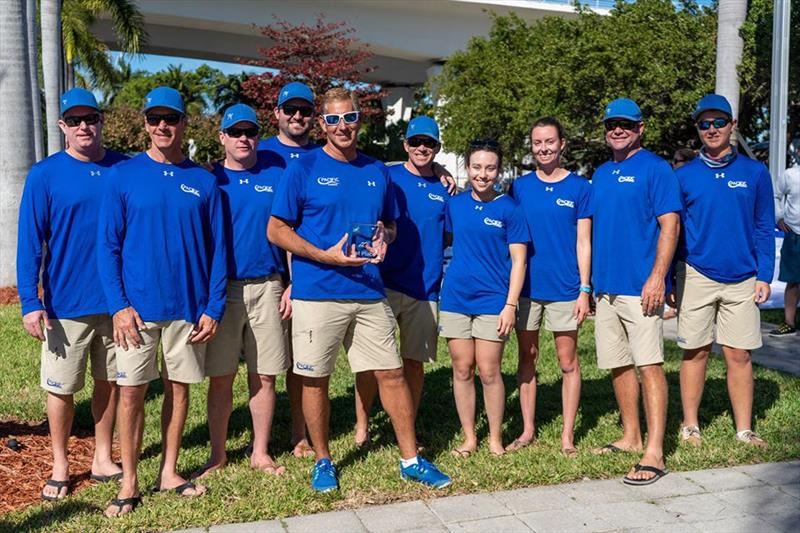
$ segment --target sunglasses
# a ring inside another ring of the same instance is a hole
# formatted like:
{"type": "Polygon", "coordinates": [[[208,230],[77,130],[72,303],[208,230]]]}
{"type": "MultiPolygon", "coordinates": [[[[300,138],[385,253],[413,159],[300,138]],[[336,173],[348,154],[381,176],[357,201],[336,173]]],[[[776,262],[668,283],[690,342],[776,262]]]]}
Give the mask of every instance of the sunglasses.
{"type": "Polygon", "coordinates": [[[434,139],[429,137],[419,136],[415,136],[410,138],[406,141],[411,148],[416,148],[422,145],[430,149],[435,149],[439,143],[434,139]]]}
{"type": "Polygon", "coordinates": [[[713,126],[715,129],[719,129],[723,128],[728,125],[731,121],[730,119],[722,117],[718,117],[720,118],[709,119],[698,121],[696,124],[698,129],[704,131],[709,129],[713,126]]]}
{"type": "Polygon", "coordinates": [[[630,131],[637,129],[639,123],[634,121],[628,120],[609,120],[604,122],[605,131],[609,132],[619,128],[630,131]]]}
{"type": "Polygon", "coordinates": [[[358,122],[360,114],[357,110],[345,113],[341,114],[326,114],[322,115],[325,123],[329,126],[335,126],[339,124],[343,120],[345,124],[352,124],[358,122]]]}
{"type": "Polygon", "coordinates": [[[486,147],[494,149],[499,149],[501,144],[497,141],[492,139],[477,139],[479,140],[474,140],[469,143],[469,148],[482,148],[486,147]]]}
{"type": "Polygon", "coordinates": [[[229,137],[237,139],[243,135],[244,135],[248,138],[256,138],[259,134],[259,128],[255,127],[243,128],[233,128],[235,127],[226,128],[223,132],[229,137]]]}
{"type": "Polygon", "coordinates": [[[158,126],[162,120],[168,125],[173,126],[178,124],[182,120],[183,115],[179,113],[170,113],[168,114],[148,114],[145,116],[147,124],[151,126],[158,126]]]}
{"type": "Polygon", "coordinates": [[[310,117],[314,112],[314,108],[309,106],[285,105],[281,107],[283,112],[286,116],[293,117],[296,113],[300,113],[301,117],[306,118],[310,117]]]}
{"type": "Polygon", "coordinates": [[[100,120],[100,114],[98,113],[89,114],[80,116],[76,115],[65,117],[62,119],[67,126],[71,127],[75,127],[80,126],[81,123],[84,122],[88,125],[92,125],[97,124],[100,120]]]}

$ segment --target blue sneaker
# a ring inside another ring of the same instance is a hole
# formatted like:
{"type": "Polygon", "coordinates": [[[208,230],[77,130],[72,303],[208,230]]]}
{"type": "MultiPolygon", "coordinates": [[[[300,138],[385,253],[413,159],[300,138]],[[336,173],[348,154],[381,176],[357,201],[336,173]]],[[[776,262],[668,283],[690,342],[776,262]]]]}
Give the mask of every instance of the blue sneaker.
{"type": "Polygon", "coordinates": [[[401,477],[405,480],[415,481],[434,488],[444,488],[450,485],[452,482],[451,478],[441,472],[434,464],[417,455],[417,464],[412,465],[404,468],[401,463],[400,471],[401,477]]]}
{"type": "Polygon", "coordinates": [[[328,491],[338,490],[339,486],[337,476],[336,468],[329,458],[324,458],[317,461],[312,471],[311,480],[311,485],[313,490],[320,493],[330,492],[328,491]]]}

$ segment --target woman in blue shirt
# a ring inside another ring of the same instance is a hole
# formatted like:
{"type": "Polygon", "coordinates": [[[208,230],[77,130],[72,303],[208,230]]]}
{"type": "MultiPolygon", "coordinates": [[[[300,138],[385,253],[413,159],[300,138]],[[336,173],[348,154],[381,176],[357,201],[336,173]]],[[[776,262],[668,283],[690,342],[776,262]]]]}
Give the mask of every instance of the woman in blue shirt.
{"type": "Polygon", "coordinates": [[[455,401],[465,440],[452,453],[458,457],[467,457],[477,449],[475,427],[475,394],[474,377],[476,365],[480,372],[489,427],[489,449],[495,455],[503,455],[502,424],[505,401],[505,391],[501,373],[503,346],[514,325],[518,299],[524,280],[529,233],[524,217],[515,201],[506,195],[496,192],[495,187],[502,163],[502,154],[499,144],[494,141],[473,141],[465,157],[471,189],[451,198],[446,210],[445,230],[453,242],[453,260],[446,272],[442,288],[440,308],[440,336],[446,337],[452,360],[455,401]]]}
{"type": "Polygon", "coordinates": [[[516,328],[519,348],[518,381],[524,432],[505,449],[512,451],[528,446],[535,440],[536,366],[538,356],[539,332],[542,322],[553,334],[562,375],[562,398],[563,420],[561,443],[563,453],[570,458],[576,455],[573,433],[580,395],[581,379],[577,350],[577,331],[589,311],[591,252],[592,187],[587,180],[561,167],[561,156],[566,145],[564,130],[559,121],[552,117],[543,117],[535,122],[531,130],[531,147],[538,169],[515,180],[509,194],[521,204],[532,239],[532,245],[529,251],[528,271],[521,294],[516,328]]]}

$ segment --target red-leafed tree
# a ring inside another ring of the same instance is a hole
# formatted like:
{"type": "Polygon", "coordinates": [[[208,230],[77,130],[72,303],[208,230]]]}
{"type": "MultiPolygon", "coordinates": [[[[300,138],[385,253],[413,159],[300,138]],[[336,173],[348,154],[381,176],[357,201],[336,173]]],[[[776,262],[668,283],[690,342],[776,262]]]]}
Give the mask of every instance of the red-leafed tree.
{"type": "Polygon", "coordinates": [[[380,86],[363,82],[363,76],[376,68],[368,64],[373,55],[366,45],[351,35],[356,31],[344,22],[326,22],[323,15],[319,15],[313,25],[302,24],[296,25],[277,18],[273,25],[259,27],[260,32],[271,42],[270,46],[258,49],[264,59],[248,61],[250,64],[276,70],[252,76],[242,84],[242,94],[254,103],[263,122],[268,121],[276,126],[273,111],[276,104],[279,89],[288,82],[299,81],[308,85],[318,98],[327,90],[336,86],[343,86],[356,91],[360,99],[363,114],[367,122],[385,121],[385,113],[381,105],[381,98],[386,95],[380,86]]]}

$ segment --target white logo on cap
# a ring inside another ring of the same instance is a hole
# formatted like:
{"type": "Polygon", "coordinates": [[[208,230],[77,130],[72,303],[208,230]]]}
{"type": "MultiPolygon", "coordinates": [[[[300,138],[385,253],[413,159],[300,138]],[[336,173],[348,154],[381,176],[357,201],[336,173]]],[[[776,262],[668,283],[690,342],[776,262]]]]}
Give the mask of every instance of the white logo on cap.
{"type": "Polygon", "coordinates": [[[199,198],[200,196],[199,191],[196,189],[181,183],[180,187],[181,191],[197,196],[199,198]]]}
{"type": "Polygon", "coordinates": [[[559,198],[555,201],[558,206],[562,206],[572,208],[574,208],[574,201],[570,200],[567,200],[559,198]]]}
{"type": "Polygon", "coordinates": [[[255,185],[253,189],[257,192],[268,192],[272,193],[274,191],[273,190],[272,186],[268,185],[255,185]]]}
{"type": "Polygon", "coordinates": [[[232,114],[234,113],[228,113],[227,116],[228,119],[232,119],[234,115],[232,114]]]}
{"type": "Polygon", "coordinates": [[[503,228],[503,223],[502,221],[493,219],[487,217],[482,221],[487,225],[492,226],[500,228],[503,228]]]}
{"type": "Polygon", "coordinates": [[[65,106],[67,103],[67,99],[63,99],[62,102],[65,106]]]}
{"type": "Polygon", "coordinates": [[[148,104],[152,102],[152,98],[150,97],[148,97],[147,100],[148,104]]]}
{"type": "Polygon", "coordinates": [[[283,91],[283,96],[287,96],[289,95],[289,91],[287,90],[288,91],[283,91]]]}

